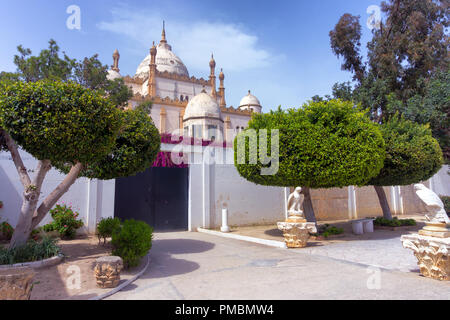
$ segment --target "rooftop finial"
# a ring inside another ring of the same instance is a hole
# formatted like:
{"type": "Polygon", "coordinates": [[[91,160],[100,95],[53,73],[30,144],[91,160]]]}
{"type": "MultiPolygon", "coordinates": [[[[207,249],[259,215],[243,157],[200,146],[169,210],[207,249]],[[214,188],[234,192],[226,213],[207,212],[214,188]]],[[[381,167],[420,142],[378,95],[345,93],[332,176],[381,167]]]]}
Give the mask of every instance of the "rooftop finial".
{"type": "Polygon", "coordinates": [[[163,21],[162,37],[160,42],[163,43],[167,43],[166,39],[165,26],[165,21],[163,21]]]}

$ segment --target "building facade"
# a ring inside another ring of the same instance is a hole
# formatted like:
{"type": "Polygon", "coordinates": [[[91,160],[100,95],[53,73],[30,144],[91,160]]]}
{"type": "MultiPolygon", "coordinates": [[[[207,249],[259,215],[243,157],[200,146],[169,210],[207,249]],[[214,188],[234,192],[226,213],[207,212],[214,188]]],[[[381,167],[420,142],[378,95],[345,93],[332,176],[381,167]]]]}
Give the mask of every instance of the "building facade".
{"type": "Polygon", "coordinates": [[[124,82],[132,89],[134,95],[129,102],[129,108],[134,108],[145,101],[152,101],[152,106],[150,115],[161,134],[168,133],[194,137],[209,140],[232,141],[237,134],[246,127],[253,113],[261,113],[262,107],[258,99],[249,92],[242,100],[238,107],[227,106],[224,81],[225,77],[222,69],[219,74],[217,82],[216,73],[216,63],[212,54],[209,64],[209,76],[207,80],[190,76],[188,70],[182,61],[172,50],[166,39],[166,33],[163,25],[162,35],[159,44],[153,43],[149,53],[139,65],[134,76],[121,76],[119,66],[120,53],[116,50],[113,55],[113,65],[108,75],[109,79],[123,78],[124,82]]]}

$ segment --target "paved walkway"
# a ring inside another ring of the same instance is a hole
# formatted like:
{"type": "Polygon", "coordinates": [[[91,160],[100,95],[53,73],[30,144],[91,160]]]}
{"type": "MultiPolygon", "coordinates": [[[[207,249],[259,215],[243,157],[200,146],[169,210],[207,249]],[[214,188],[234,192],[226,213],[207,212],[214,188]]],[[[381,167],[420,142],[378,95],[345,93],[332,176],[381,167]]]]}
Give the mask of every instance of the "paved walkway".
{"type": "MultiPolygon", "coordinates": [[[[450,299],[450,283],[441,282],[419,276],[417,272],[407,273],[382,269],[379,274],[372,268],[349,261],[338,260],[339,253],[348,251],[343,244],[336,248],[336,254],[330,247],[326,257],[323,252],[314,253],[314,249],[308,251],[278,249],[250,243],[203,234],[182,232],[183,233],[156,233],[151,255],[152,260],[148,271],[139,279],[123,291],[113,295],[109,299],[241,299],[260,299],[264,300],[291,299],[450,299]]],[[[351,254],[358,255],[354,249],[351,254]]]]}

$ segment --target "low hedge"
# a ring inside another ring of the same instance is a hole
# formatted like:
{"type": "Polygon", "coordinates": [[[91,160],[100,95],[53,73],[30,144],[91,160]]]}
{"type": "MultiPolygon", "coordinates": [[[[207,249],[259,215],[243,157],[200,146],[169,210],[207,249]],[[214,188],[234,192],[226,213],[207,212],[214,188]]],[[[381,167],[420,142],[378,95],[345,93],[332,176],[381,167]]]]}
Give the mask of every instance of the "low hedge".
{"type": "Polygon", "coordinates": [[[153,229],[146,223],[142,221],[138,221],[131,219],[123,222],[122,226],[114,231],[112,235],[112,247],[113,245],[112,255],[119,256],[123,259],[124,267],[127,268],[137,266],[142,258],[146,255],[151,248],[152,244],[153,229]]]}
{"type": "Polygon", "coordinates": [[[100,240],[103,239],[103,243],[105,244],[106,242],[106,238],[111,237],[113,233],[121,227],[121,222],[119,218],[115,218],[109,217],[110,218],[102,219],[97,225],[97,234],[100,244],[100,240]]]}
{"type": "Polygon", "coordinates": [[[413,219],[399,219],[395,217],[391,220],[383,218],[384,217],[377,217],[374,221],[374,225],[379,226],[397,227],[406,226],[414,226],[418,223],[413,219]]]}

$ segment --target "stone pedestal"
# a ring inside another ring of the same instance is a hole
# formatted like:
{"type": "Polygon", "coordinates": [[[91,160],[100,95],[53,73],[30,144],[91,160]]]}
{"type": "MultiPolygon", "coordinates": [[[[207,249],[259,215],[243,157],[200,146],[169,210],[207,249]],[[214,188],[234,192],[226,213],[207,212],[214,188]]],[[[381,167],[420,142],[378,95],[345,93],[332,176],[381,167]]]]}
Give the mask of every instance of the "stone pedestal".
{"type": "Polygon", "coordinates": [[[401,239],[404,248],[407,248],[413,250],[414,254],[418,260],[418,264],[420,269],[420,272],[423,276],[443,281],[447,281],[450,280],[450,237],[445,238],[433,237],[417,234],[413,234],[411,235],[403,235],[401,239]]]}
{"type": "Polygon", "coordinates": [[[117,287],[120,281],[120,273],[123,268],[123,262],[121,258],[116,256],[106,256],[97,259],[94,271],[97,281],[97,285],[101,288],[113,288],[117,287]]]}
{"type": "Polygon", "coordinates": [[[301,248],[306,247],[310,234],[308,233],[317,233],[317,231],[315,223],[309,223],[303,219],[299,219],[290,217],[284,222],[278,222],[278,229],[282,231],[285,239],[285,242],[288,248],[301,248]]]}
{"type": "Polygon", "coordinates": [[[35,274],[31,268],[27,267],[16,267],[14,268],[0,268],[0,300],[29,300],[31,294],[33,278],[35,274]]]}

